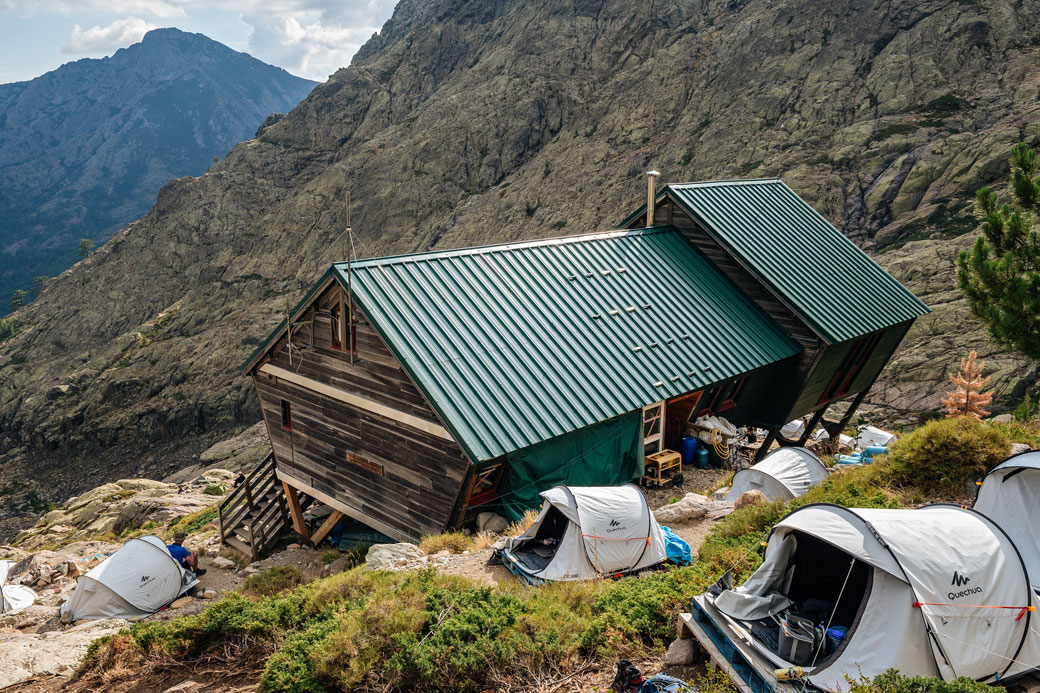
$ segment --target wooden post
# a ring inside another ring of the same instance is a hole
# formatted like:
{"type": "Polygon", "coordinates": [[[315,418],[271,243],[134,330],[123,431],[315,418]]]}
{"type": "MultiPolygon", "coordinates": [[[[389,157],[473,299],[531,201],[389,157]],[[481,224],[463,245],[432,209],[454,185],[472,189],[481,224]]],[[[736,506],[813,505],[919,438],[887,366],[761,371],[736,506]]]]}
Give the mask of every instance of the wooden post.
{"type": "Polygon", "coordinates": [[[307,529],[299,499],[296,489],[284,481],[282,482],[292,519],[294,530],[303,537],[305,541],[310,541],[310,535],[307,529]]]}
{"type": "Polygon", "coordinates": [[[816,411],[806,425],[804,430],[797,443],[798,446],[804,446],[806,442],[824,415],[830,404],[828,403],[816,411]]]}
{"type": "Polygon", "coordinates": [[[316,548],[321,542],[344,516],[342,512],[335,510],[326,520],[316,532],[311,536],[310,541],[316,548]]]}
{"type": "Polygon", "coordinates": [[[760,461],[764,458],[773,442],[777,439],[778,433],[778,429],[769,430],[768,434],[760,446],[754,458],[753,462],[756,463],[760,461]]]}
{"type": "Polygon", "coordinates": [[[853,401],[840,421],[836,422],[824,422],[823,426],[831,438],[836,439],[842,432],[847,425],[866,396],[869,390],[869,387],[860,392],[853,401]]]}

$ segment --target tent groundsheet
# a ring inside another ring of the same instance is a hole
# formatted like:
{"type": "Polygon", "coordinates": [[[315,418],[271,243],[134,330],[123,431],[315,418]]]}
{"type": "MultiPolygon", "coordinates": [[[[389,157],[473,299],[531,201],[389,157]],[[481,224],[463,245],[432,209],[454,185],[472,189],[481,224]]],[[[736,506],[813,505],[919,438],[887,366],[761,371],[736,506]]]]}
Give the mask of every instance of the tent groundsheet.
{"type": "Polygon", "coordinates": [[[512,521],[519,520],[527,509],[537,508],[541,502],[540,492],[558,485],[589,486],[613,486],[630,482],[642,476],[644,455],[641,412],[633,412],[508,454],[500,494],[500,506],[496,511],[512,521]]]}
{"type": "Polygon", "coordinates": [[[973,508],[984,514],[1003,529],[1015,544],[1028,570],[1031,582],[1035,589],[1040,590],[1040,451],[1033,450],[1013,456],[1000,464],[988,473],[983,482],[973,508]]]}
{"type": "Polygon", "coordinates": [[[158,536],[151,535],[129,540],[116,552],[79,579],[72,595],[62,607],[62,614],[69,613],[73,620],[91,620],[107,618],[137,618],[146,616],[164,607],[198,583],[194,573],[181,567],[180,563],[170,555],[165,543],[158,536]]]}
{"type": "MultiPolygon", "coordinates": [[[[1040,666],[1040,636],[1032,610],[1037,602],[1023,563],[1009,537],[981,513],[953,506],[931,506],[918,510],[850,509],[828,504],[815,504],[796,510],[774,526],[761,567],[739,588],[722,592],[714,601],[716,609],[749,628],[794,607],[802,616],[810,612],[810,597],[827,606],[817,617],[824,626],[843,626],[849,631],[834,653],[818,649],[810,662],[803,662],[810,683],[826,690],[847,690],[846,677],[872,677],[894,667],[906,676],[931,676],[951,680],[961,676],[988,682],[1005,679],[1040,666]]],[[[795,666],[755,637],[753,645],[779,667],[795,666]]]]}
{"type": "Polygon", "coordinates": [[[633,484],[613,487],[576,487],[558,486],[541,493],[544,502],[541,511],[533,526],[521,536],[507,540],[501,554],[503,562],[515,573],[529,582],[588,580],[608,575],[621,575],[645,569],[664,562],[667,558],[665,537],[651,511],[641,490],[633,484]]]}
{"type": "Polygon", "coordinates": [[[737,472],[734,476],[730,490],[726,493],[725,500],[734,501],[747,491],[760,490],[770,502],[780,499],[787,500],[801,496],[828,477],[828,470],[816,455],[802,447],[783,447],[768,454],[763,460],[751,467],[737,472]]]}

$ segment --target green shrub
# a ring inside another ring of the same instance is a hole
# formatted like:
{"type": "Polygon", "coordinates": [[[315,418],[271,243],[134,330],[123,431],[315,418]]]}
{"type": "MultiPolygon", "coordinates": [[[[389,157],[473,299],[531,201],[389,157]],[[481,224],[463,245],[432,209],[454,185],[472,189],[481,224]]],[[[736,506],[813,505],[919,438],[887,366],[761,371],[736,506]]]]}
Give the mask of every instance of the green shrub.
{"type": "Polygon", "coordinates": [[[1024,423],[1028,423],[1035,422],[1040,414],[1040,403],[1031,399],[1027,392],[1023,401],[1016,406],[1012,411],[1012,415],[1017,422],[1024,423]]]}
{"type": "Polygon", "coordinates": [[[1009,455],[1011,441],[1001,430],[970,417],[958,417],[931,422],[896,441],[892,446],[883,477],[887,482],[908,489],[915,489],[932,500],[958,498],[965,495],[965,484],[975,478],[979,478],[1009,455]]]}
{"type": "Polygon", "coordinates": [[[858,680],[847,677],[850,693],[983,693],[992,692],[994,688],[964,677],[951,681],[928,677],[907,677],[900,674],[895,670],[891,669],[873,678],[862,677],[858,680]]]}
{"type": "Polygon", "coordinates": [[[248,577],[243,586],[243,593],[252,596],[271,596],[300,585],[303,579],[301,571],[293,566],[283,565],[277,565],[266,571],[248,577]]]}

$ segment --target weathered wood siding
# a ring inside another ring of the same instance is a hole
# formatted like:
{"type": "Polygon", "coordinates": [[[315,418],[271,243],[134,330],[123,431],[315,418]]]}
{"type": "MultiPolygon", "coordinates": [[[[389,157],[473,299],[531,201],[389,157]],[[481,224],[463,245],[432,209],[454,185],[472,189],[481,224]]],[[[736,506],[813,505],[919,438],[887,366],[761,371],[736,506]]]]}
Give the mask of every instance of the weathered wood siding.
{"type": "Polygon", "coordinates": [[[407,417],[385,416],[342,402],[307,387],[261,371],[265,363],[433,424],[430,428],[440,428],[438,418],[376,332],[364,320],[356,326],[358,356],[352,366],[347,343],[339,350],[333,348],[330,310],[338,306],[338,284],[333,284],[295,323],[292,342],[303,351],[294,351],[291,365],[284,335],[252,372],[279,470],[350,507],[359,521],[372,520],[402,536],[417,540],[421,535],[443,531],[448,525],[470,466],[458,443],[395,419],[407,417]],[[292,423],[290,432],[282,428],[281,400],[290,403],[292,423]],[[311,328],[303,323],[313,320],[311,328]]]}

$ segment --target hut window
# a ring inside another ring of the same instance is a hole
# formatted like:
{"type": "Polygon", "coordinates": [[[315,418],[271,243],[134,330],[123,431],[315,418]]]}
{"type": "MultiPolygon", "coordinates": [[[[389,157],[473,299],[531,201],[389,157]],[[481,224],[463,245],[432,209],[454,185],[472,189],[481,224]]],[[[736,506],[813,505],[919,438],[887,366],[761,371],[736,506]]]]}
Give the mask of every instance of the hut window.
{"type": "Polygon", "coordinates": [[[716,400],[720,403],[717,406],[717,411],[722,412],[734,408],[737,404],[746,382],[746,378],[741,378],[731,382],[722,388],[716,396],[716,400]]]}
{"type": "Polygon", "coordinates": [[[856,379],[862,371],[866,363],[880,340],[881,334],[879,333],[874,335],[862,338],[854,343],[839,368],[832,377],[818,403],[822,404],[847,395],[856,379]]]}
{"type": "Polygon", "coordinates": [[[290,403],[286,400],[282,399],[281,402],[281,423],[283,430],[290,431],[292,430],[292,424],[290,403]]]}
{"type": "Polygon", "coordinates": [[[340,316],[339,305],[332,306],[330,313],[330,334],[331,348],[335,350],[342,350],[342,343],[340,337],[340,316]]]}

